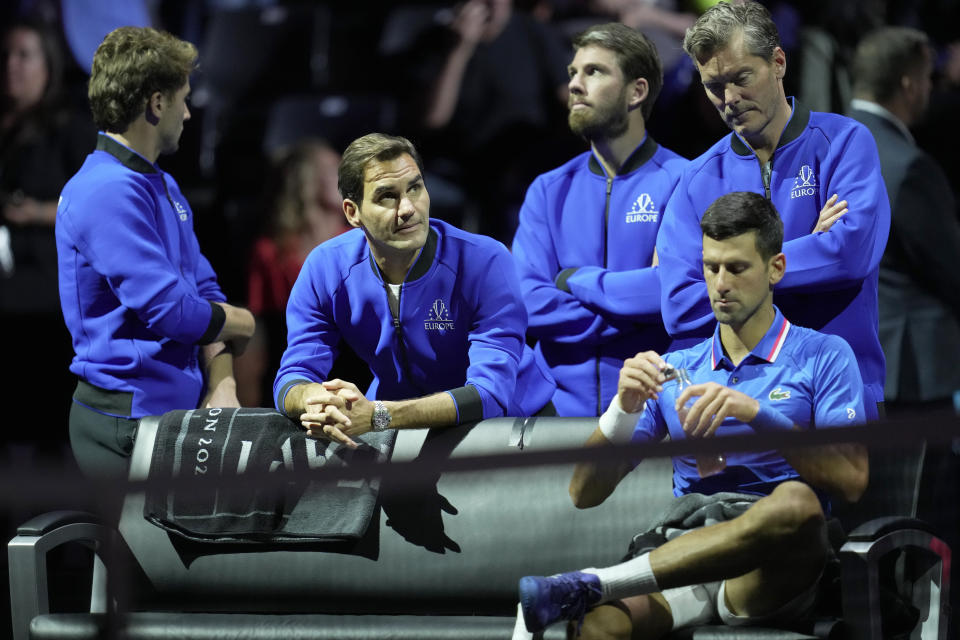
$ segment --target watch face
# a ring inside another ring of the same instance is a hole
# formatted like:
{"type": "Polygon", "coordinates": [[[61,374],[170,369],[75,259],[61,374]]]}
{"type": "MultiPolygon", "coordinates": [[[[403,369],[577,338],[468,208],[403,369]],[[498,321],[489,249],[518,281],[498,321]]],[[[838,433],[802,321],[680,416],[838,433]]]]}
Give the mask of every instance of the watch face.
{"type": "Polygon", "coordinates": [[[391,417],[387,409],[383,404],[378,402],[375,405],[372,421],[372,426],[375,431],[383,431],[388,427],[391,421],[391,417]]]}

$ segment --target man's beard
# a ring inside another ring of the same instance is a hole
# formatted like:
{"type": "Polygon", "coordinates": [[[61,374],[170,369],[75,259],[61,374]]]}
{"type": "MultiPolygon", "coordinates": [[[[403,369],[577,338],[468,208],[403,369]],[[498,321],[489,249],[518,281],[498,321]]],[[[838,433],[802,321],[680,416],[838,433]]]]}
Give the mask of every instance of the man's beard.
{"type": "Polygon", "coordinates": [[[625,133],[629,126],[628,114],[626,110],[617,110],[618,105],[611,105],[601,109],[594,107],[590,109],[570,112],[568,116],[568,124],[573,133],[582,137],[589,141],[603,138],[610,139],[618,137],[625,133]]]}

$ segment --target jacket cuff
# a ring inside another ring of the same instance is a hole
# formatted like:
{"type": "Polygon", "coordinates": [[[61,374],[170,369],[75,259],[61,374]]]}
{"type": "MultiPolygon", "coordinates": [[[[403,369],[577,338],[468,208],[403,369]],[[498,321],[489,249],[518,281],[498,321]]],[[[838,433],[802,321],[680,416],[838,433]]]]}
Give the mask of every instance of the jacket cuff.
{"type": "Polygon", "coordinates": [[[211,317],[208,326],[198,342],[199,345],[205,345],[213,343],[220,334],[225,323],[226,317],[225,310],[218,304],[208,301],[211,308],[211,317]]]}
{"type": "Polygon", "coordinates": [[[292,415],[287,412],[285,408],[285,399],[290,390],[295,386],[303,384],[307,384],[311,381],[304,379],[294,379],[284,384],[280,389],[275,399],[276,405],[276,409],[281,413],[294,420],[299,420],[299,415],[292,415]]]}
{"type": "Polygon", "coordinates": [[[567,280],[577,271],[577,268],[567,268],[558,273],[555,279],[555,285],[561,290],[570,293],[571,291],[567,284],[567,280]]]}
{"type": "Polygon", "coordinates": [[[466,385],[461,387],[448,391],[453,398],[457,409],[457,424],[476,422],[483,419],[483,406],[482,399],[478,390],[474,385],[466,385]]]}

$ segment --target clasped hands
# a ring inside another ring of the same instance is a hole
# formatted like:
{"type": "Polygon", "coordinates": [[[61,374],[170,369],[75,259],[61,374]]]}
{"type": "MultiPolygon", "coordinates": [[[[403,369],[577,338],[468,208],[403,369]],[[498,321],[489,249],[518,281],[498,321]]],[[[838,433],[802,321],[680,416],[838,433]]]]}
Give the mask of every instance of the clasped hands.
{"type": "MultiPolygon", "coordinates": [[[[759,410],[759,404],[757,400],[745,394],[715,382],[709,382],[688,386],[676,399],[674,409],[679,410],[693,397],[697,398],[688,411],[682,427],[688,437],[711,437],[726,417],[732,417],[744,423],[748,423],[755,418],[759,410]]],[[[663,372],[668,366],[658,354],[652,351],[646,351],[626,360],[621,370],[618,385],[618,397],[622,410],[631,413],[639,412],[648,399],[656,399],[667,379],[663,372]]]]}
{"type": "Polygon", "coordinates": [[[371,421],[373,410],[373,403],[366,398],[353,383],[337,379],[321,382],[307,384],[302,396],[304,411],[300,416],[300,421],[310,437],[333,440],[354,449],[359,446],[352,437],[361,435],[371,430],[371,421]]]}

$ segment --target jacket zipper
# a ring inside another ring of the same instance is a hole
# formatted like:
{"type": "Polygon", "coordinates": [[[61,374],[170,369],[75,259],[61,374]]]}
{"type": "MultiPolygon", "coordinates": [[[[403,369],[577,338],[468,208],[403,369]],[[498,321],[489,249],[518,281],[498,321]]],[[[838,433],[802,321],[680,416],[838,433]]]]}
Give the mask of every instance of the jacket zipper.
{"type": "MultiPolygon", "coordinates": [[[[613,177],[607,175],[606,180],[605,209],[604,214],[603,243],[603,268],[606,269],[608,261],[608,246],[609,210],[613,181],[613,177]]],[[[602,382],[600,369],[602,353],[600,344],[596,347],[595,370],[595,375],[597,391],[597,410],[596,415],[602,415],[604,408],[602,405],[602,382]]]]}
{"type": "Polygon", "coordinates": [[[395,313],[390,301],[391,294],[389,290],[389,284],[383,279],[383,284],[394,327],[402,369],[408,382],[423,393],[423,389],[413,376],[409,361],[409,354],[407,345],[404,336],[403,326],[400,320],[400,309],[403,292],[403,288],[402,283],[397,296],[397,307],[395,313]]]}
{"type": "MultiPolygon", "coordinates": [[[[766,162],[760,165],[762,181],[763,182],[765,198],[771,201],[771,190],[770,185],[772,174],[772,158],[766,162]]],[[[759,157],[758,162],[759,164],[759,157]]]]}

